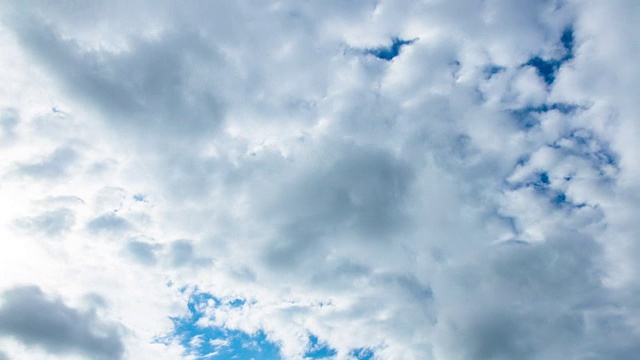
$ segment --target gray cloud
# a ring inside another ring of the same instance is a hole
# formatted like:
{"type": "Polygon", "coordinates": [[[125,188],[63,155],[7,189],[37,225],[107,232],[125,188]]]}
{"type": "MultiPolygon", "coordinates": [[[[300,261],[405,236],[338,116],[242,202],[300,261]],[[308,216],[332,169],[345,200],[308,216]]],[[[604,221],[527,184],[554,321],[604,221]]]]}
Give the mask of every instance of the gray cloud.
{"type": "Polygon", "coordinates": [[[125,51],[113,51],[83,48],[78,42],[65,40],[55,27],[36,20],[29,15],[15,17],[23,43],[27,46],[50,67],[53,73],[63,80],[71,92],[104,111],[108,121],[121,128],[127,133],[136,134],[142,130],[149,136],[148,140],[167,140],[167,135],[190,139],[205,136],[216,130],[222,119],[223,107],[216,95],[210,92],[211,88],[199,84],[199,76],[210,76],[208,72],[217,72],[216,58],[220,56],[197,32],[184,29],[164,34],[155,39],[139,39],[133,40],[125,51]]]}
{"type": "Polygon", "coordinates": [[[157,261],[157,257],[156,253],[160,250],[161,246],[142,241],[132,240],[127,243],[125,249],[126,252],[139,262],[145,265],[154,265],[157,261]]]}
{"type": "Polygon", "coordinates": [[[212,260],[208,258],[199,255],[196,251],[195,251],[192,240],[183,239],[172,241],[167,248],[166,257],[168,264],[172,267],[184,267],[186,266],[197,267],[211,264],[212,260]]]}
{"type": "Polygon", "coordinates": [[[41,179],[54,179],[67,176],[70,168],[78,158],[78,154],[74,149],[67,147],[59,147],[50,154],[41,160],[37,161],[18,165],[17,173],[23,175],[41,179]]]}
{"type": "Polygon", "coordinates": [[[31,231],[42,233],[50,237],[58,237],[68,232],[75,222],[75,212],[67,208],[59,208],[57,209],[45,212],[36,216],[17,220],[18,225],[31,231]]]}
{"type": "Polygon", "coordinates": [[[15,129],[19,122],[19,114],[17,110],[13,108],[4,108],[0,110],[0,129],[2,129],[2,133],[0,135],[0,140],[4,141],[12,139],[15,137],[15,129]]]}
{"type": "Polygon", "coordinates": [[[10,336],[23,343],[27,346],[35,346],[40,347],[54,354],[78,354],[97,359],[122,359],[124,352],[124,348],[119,328],[113,324],[103,322],[91,311],[82,311],[68,306],[59,299],[50,299],[36,286],[24,286],[6,290],[3,294],[0,309],[0,335],[10,336]]]}
{"type": "Polygon", "coordinates": [[[588,358],[599,358],[602,354],[627,353],[622,359],[632,358],[637,348],[624,337],[612,337],[612,335],[632,331],[630,326],[620,321],[619,315],[606,310],[619,306],[612,293],[603,286],[600,279],[602,262],[600,246],[590,238],[568,232],[546,242],[533,245],[514,244],[503,246],[491,253],[484,265],[474,264],[450,279],[465,293],[465,298],[449,297],[451,285],[440,284],[434,288],[442,307],[437,328],[440,343],[451,345],[447,352],[456,358],[471,359],[491,359],[588,358]]]}
{"type": "Polygon", "coordinates": [[[95,218],[88,223],[87,227],[91,232],[96,233],[119,233],[127,230],[131,228],[132,226],[127,220],[119,216],[114,213],[106,213],[95,218]]]}
{"type": "MultiPolygon", "coordinates": [[[[133,228],[142,235],[126,242],[120,250],[128,260],[148,266],[134,269],[219,297],[250,298],[241,310],[217,309],[210,322],[251,333],[260,328],[282,347],[283,358],[300,358],[307,344],[298,334],[313,333],[345,359],[355,348],[371,348],[380,359],[560,359],[637,358],[640,327],[638,226],[640,179],[637,115],[638,47],[631,37],[639,12],[635,1],[583,2],[561,1],[409,1],[242,2],[151,6],[137,1],[50,4],[36,0],[33,6],[2,5],[4,22],[22,50],[64,89],[51,97],[70,98],[68,120],[75,112],[92,115],[77,120],[88,147],[69,149],[65,125],[41,126],[58,118],[16,122],[25,109],[8,110],[1,125],[7,134],[30,131],[59,145],[55,152],[19,165],[26,187],[63,177],[73,179],[63,193],[85,195],[99,187],[111,189],[96,197],[97,207],[83,209],[89,233],[122,234],[133,228]],[[378,49],[395,39],[416,39],[389,62],[366,54],[362,49],[378,49]],[[73,166],[81,155],[106,166],[98,179],[73,166]],[[573,32],[573,46],[562,43],[568,28],[573,32]],[[133,201],[130,194],[145,194],[145,201],[133,201]]],[[[24,218],[25,227],[49,234],[63,233],[71,227],[63,210],[24,218]]]]}
{"type": "Polygon", "coordinates": [[[319,164],[301,165],[292,179],[274,179],[271,183],[285,182],[286,186],[274,189],[258,187],[260,193],[255,194],[257,204],[263,207],[257,215],[265,223],[280,224],[276,237],[264,248],[264,259],[268,265],[285,270],[313,261],[321,260],[322,256],[333,247],[340,247],[343,241],[361,241],[363,246],[382,241],[388,241],[404,231],[409,224],[408,215],[402,208],[413,178],[412,170],[409,165],[380,149],[366,148],[345,144],[335,144],[337,151],[335,158],[327,157],[319,164]]]}

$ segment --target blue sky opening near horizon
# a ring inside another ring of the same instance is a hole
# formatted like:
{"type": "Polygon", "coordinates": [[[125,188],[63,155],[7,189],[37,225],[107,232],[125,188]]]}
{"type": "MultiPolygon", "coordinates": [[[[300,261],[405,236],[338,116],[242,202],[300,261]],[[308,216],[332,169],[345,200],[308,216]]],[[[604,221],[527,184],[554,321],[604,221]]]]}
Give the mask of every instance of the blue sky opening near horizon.
{"type": "Polygon", "coordinates": [[[183,317],[171,317],[175,329],[168,337],[178,339],[179,343],[185,348],[185,354],[194,355],[198,359],[205,359],[224,360],[229,359],[244,360],[268,360],[281,359],[279,345],[269,340],[267,334],[261,330],[251,334],[238,330],[215,326],[207,327],[201,327],[196,324],[204,315],[204,309],[208,306],[217,307],[223,305],[234,307],[242,307],[247,301],[242,299],[236,299],[226,302],[209,294],[203,293],[193,293],[190,298],[188,305],[189,314],[183,317]]]}
{"type": "MultiPolygon", "coordinates": [[[[241,299],[223,300],[207,293],[195,291],[190,296],[187,306],[188,314],[182,317],[171,317],[175,329],[163,340],[176,339],[185,349],[184,355],[193,355],[198,359],[228,360],[273,360],[282,359],[278,344],[269,340],[267,335],[264,331],[260,330],[252,334],[238,330],[215,326],[207,327],[201,327],[196,323],[205,316],[205,308],[227,306],[232,308],[245,306],[248,301],[241,299]]],[[[334,359],[338,352],[313,333],[308,334],[308,347],[303,355],[303,359],[334,359]]],[[[372,349],[364,347],[354,349],[349,352],[350,358],[357,360],[368,360],[373,359],[374,353],[372,349]]]]}

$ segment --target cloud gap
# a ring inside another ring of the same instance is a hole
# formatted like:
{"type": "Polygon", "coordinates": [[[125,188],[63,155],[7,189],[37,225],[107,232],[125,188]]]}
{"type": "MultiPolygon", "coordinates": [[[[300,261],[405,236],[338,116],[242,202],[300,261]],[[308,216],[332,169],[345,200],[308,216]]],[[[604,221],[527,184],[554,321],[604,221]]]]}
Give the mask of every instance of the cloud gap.
{"type": "Polygon", "coordinates": [[[549,86],[553,84],[558,70],[564,63],[573,59],[574,39],[573,27],[567,27],[563,32],[561,36],[560,43],[562,44],[565,55],[564,55],[559,59],[545,59],[539,56],[536,56],[528,60],[524,65],[533,67],[537,70],[538,74],[545,82],[549,86]]]}
{"type": "Polygon", "coordinates": [[[186,355],[194,356],[198,359],[227,359],[234,358],[264,360],[281,359],[280,352],[277,344],[269,340],[265,332],[260,330],[250,334],[240,330],[227,328],[213,324],[203,325],[202,321],[206,318],[208,310],[228,306],[232,308],[243,306],[246,301],[241,299],[234,299],[230,301],[224,301],[210,294],[195,291],[189,298],[188,307],[188,314],[182,317],[171,317],[174,328],[171,333],[156,339],[160,343],[169,343],[173,340],[177,340],[183,347],[186,355]]]}
{"type": "Polygon", "coordinates": [[[382,46],[375,48],[365,50],[366,53],[374,56],[382,60],[389,61],[393,60],[395,57],[399,56],[401,50],[404,46],[413,44],[417,39],[409,40],[404,40],[397,37],[393,37],[391,41],[391,45],[387,46],[382,46]]]}

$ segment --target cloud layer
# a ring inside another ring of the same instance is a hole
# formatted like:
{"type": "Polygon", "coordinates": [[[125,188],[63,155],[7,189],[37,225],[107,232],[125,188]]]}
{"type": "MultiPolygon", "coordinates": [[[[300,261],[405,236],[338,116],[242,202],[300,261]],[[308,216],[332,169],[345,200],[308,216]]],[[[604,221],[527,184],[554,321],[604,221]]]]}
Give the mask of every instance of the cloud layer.
{"type": "Polygon", "coordinates": [[[639,356],[640,312],[638,271],[640,198],[637,89],[640,48],[633,35],[640,13],[636,1],[380,1],[299,3],[294,1],[211,3],[112,1],[50,3],[37,1],[1,5],[0,107],[0,185],[1,207],[0,279],[0,358],[225,359],[235,355],[248,358],[431,359],[634,359],[639,356]]]}

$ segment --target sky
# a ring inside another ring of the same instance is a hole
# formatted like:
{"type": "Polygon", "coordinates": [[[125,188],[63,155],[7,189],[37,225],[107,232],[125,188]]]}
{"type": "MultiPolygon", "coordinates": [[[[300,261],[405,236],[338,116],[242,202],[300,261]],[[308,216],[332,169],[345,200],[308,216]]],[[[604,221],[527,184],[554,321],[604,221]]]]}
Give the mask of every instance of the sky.
{"type": "Polygon", "coordinates": [[[552,360],[640,359],[640,127],[640,40],[640,2],[633,0],[395,0],[257,1],[25,0],[0,4],[0,359],[193,360],[255,359],[552,360]]]}

